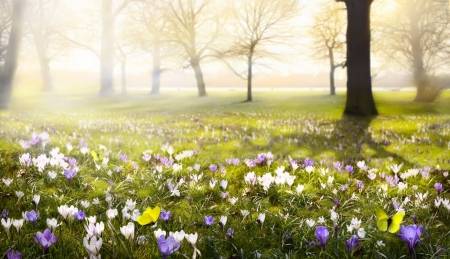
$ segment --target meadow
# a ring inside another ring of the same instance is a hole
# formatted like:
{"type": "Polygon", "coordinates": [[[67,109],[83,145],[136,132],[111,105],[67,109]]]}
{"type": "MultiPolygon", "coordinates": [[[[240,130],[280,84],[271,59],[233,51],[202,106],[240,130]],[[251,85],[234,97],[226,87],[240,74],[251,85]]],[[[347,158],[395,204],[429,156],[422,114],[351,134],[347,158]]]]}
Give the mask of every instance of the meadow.
{"type": "Polygon", "coordinates": [[[0,112],[0,208],[2,215],[0,231],[0,257],[10,258],[349,258],[450,258],[450,202],[449,198],[450,142],[450,93],[445,93],[435,104],[412,103],[413,92],[376,92],[375,97],[380,116],[370,118],[341,116],[345,100],[344,92],[332,97],[320,92],[254,92],[254,103],[240,102],[244,97],[242,92],[210,92],[208,97],[198,98],[194,92],[173,92],[152,96],[137,93],[100,100],[93,94],[80,94],[74,89],[70,96],[58,91],[43,95],[19,90],[14,99],[10,110],[0,112]]]}

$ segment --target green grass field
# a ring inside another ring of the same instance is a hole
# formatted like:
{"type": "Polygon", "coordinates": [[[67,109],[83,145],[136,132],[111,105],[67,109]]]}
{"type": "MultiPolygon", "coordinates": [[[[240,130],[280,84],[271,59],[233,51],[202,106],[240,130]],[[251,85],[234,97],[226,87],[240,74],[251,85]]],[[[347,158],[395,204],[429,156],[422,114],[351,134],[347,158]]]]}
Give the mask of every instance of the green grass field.
{"type": "Polygon", "coordinates": [[[448,258],[450,254],[450,206],[448,202],[450,159],[450,94],[445,92],[437,102],[429,104],[412,102],[414,92],[374,92],[379,116],[372,118],[342,116],[345,100],[344,93],[328,97],[325,92],[254,92],[254,102],[244,102],[245,92],[210,92],[208,97],[198,98],[195,92],[167,92],[155,97],[138,92],[106,99],[97,98],[94,90],[84,93],[74,88],[45,94],[23,89],[16,91],[10,110],[0,112],[0,210],[8,210],[8,216],[3,219],[7,227],[7,218],[20,219],[26,211],[37,210],[40,214],[35,224],[25,221],[19,232],[13,227],[0,229],[0,257],[12,249],[20,252],[24,258],[90,258],[101,254],[101,258],[160,258],[165,252],[154,231],[164,230],[169,240],[170,232],[183,231],[188,234],[199,233],[195,244],[183,239],[179,248],[171,247],[169,258],[192,258],[198,249],[203,258],[448,258]],[[379,230],[378,222],[383,220],[376,208],[380,208],[390,215],[405,215],[401,222],[395,217],[393,226],[420,224],[424,229],[412,250],[395,234],[379,230]],[[102,239],[101,250],[89,253],[83,241],[90,226],[86,219],[79,221],[72,216],[64,217],[57,209],[63,205],[73,206],[106,225],[103,234],[91,234],[102,239]],[[155,219],[156,225],[143,227],[137,218],[146,208],[158,206],[174,215],[169,220],[155,219]],[[32,239],[48,227],[46,220],[53,218],[60,224],[53,232],[57,240],[47,251],[32,239]],[[325,248],[315,236],[316,226],[324,226],[330,231],[325,248]],[[120,229],[130,222],[135,226],[133,239],[127,239],[120,229]],[[349,249],[345,243],[353,234],[359,238],[358,244],[349,249]],[[18,160],[26,153],[33,158],[28,165],[18,160]],[[216,222],[208,227],[204,221],[204,216],[212,216],[216,222]],[[70,170],[78,172],[70,181],[65,173],[70,170]],[[228,217],[225,226],[217,224],[222,215],[228,217]],[[41,195],[38,205],[30,203],[35,195],[41,195]],[[439,195],[434,185],[441,182],[443,190],[439,195]],[[117,217],[108,216],[111,209],[118,209],[117,217]],[[145,152],[152,156],[148,162],[143,159],[145,152]],[[265,220],[257,222],[259,214],[264,214],[265,220]],[[231,238],[226,232],[230,229],[235,231],[231,238]],[[308,161],[314,161],[313,167],[307,167],[308,161]],[[55,178],[49,177],[49,172],[56,172],[55,178]],[[20,199],[16,191],[24,192],[20,199]],[[231,158],[240,160],[234,165],[231,158]],[[399,171],[394,166],[403,164],[399,171]],[[360,161],[364,161],[367,167],[362,167],[360,161]],[[92,151],[100,155],[97,160],[92,151]],[[217,172],[211,165],[217,165],[217,172]]]}

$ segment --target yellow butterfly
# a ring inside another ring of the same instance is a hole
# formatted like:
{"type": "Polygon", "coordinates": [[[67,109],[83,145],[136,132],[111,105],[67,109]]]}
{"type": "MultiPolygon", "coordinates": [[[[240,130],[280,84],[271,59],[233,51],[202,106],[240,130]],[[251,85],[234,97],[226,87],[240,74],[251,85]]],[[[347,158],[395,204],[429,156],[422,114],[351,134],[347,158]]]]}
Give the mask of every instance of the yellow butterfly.
{"type": "Polygon", "coordinates": [[[377,207],[376,215],[377,213],[377,225],[380,231],[388,231],[391,233],[395,233],[399,231],[400,230],[400,226],[402,222],[405,215],[404,211],[396,213],[394,216],[390,217],[381,209],[377,207]]]}
{"type": "Polygon", "coordinates": [[[152,209],[149,207],[143,212],[141,216],[137,217],[137,220],[140,225],[148,225],[156,222],[160,215],[161,211],[160,207],[158,206],[156,206],[152,209]]]}

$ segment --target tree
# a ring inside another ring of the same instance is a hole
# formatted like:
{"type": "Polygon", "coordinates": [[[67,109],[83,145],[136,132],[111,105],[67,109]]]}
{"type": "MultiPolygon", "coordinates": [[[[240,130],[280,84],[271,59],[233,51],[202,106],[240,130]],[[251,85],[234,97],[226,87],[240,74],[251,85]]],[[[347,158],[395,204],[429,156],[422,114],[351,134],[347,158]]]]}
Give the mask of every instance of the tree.
{"type": "Polygon", "coordinates": [[[234,40],[228,50],[224,51],[219,51],[219,55],[233,71],[237,75],[247,81],[247,101],[252,101],[252,79],[254,75],[254,69],[255,65],[259,65],[266,66],[267,60],[272,60],[281,55],[279,50],[281,45],[287,45],[288,40],[293,38],[295,30],[290,22],[298,13],[298,0],[230,0],[232,25],[228,27],[229,33],[234,40]],[[245,64],[245,70],[240,72],[226,61],[228,58],[245,64]]]}
{"type": "Polygon", "coordinates": [[[347,72],[347,95],[344,113],[350,115],[356,115],[369,116],[378,114],[373,97],[372,90],[370,64],[370,6],[374,0],[337,0],[337,2],[345,2],[347,11],[347,33],[346,37],[347,47],[347,58],[346,62],[347,72]]]}
{"type": "MultiPolygon", "coordinates": [[[[24,12],[26,5],[26,0],[14,0],[12,5],[13,5],[11,16],[11,27],[9,31],[9,36],[8,43],[6,47],[6,52],[4,56],[4,64],[0,72],[0,109],[4,109],[8,108],[11,99],[13,83],[13,78],[17,67],[18,61],[18,57],[22,38],[22,34],[24,22],[24,12]]],[[[3,35],[0,38],[3,39],[3,35]]]]}
{"type": "Polygon", "coordinates": [[[168,26],[167,35],[170,41],[180,46],[183,50],[183,58],[182,63],[188,62],[184,67],[191,67],[194,71],[197,83],[198,95],[201,97],[207,96],[205,84],[201,67],[201,62],[210,55],[211,47],[217,37],[222,26],[218,12],[222,8],[214,5],[215,0],[165,0],[167,10],[166,13],[168,21],[168,26]]]}
{"type": "Polygon", "coordinates": [[[74,31],[59,34],[76,47],[90,51],[98,57],[100,61],[100,86],[99,97],[107,97],[114,94],[113,73],[114,75],[114,61],[116,46],[115,47],[116,41],[114,34],[115,28],[115,22],[118,16],[128,5],[130,3],[138,0],[102,0],[100,11],[101,23],[98,25],[98,14],[94,12],[85,15],[85,19],[81,19],[85,23],[76,24],[77,27],[73,26],[74,31]],[[98,34],[101,34],[99,45],[94,41],[98,38],[98,34]],[[85,36],[80,38],[80,35],[85,36]]]}
{"type": "Polygon", "coordinates": [[[162,67],[162,62],[167,59],[170,55],[176,51],[176,46],[169,41],[166,34],[168,27],[168,21],[165,7],[163,2],[150,0],[138,2],[134,7],[133,14],[133,23],[140,25],[134,37],[139,43],[140,48],[144,50],[146,53],[150,53],[152,60],[152,85],[150,94],[155,95],[160,93],[160,85],[161,75],[166,69],[162,67]]]}
{"type": "Polygon", "coordinates": [[[416,95],[414,101],[421,102],[430,102],[436,99],[446,85],[435,84],[438,81],[434,75],[438,69],[447,64],[449,56],[448,43],[450,39],[448,3],[444,1],[428,0],[394,0],[395,8],[392,9],[390,16],[394,19],[385,20],[380,25],[383,35],[381,43],[383,52],[387,60],[395,62],[394,64],[404,69],[411,71],[413,84],[416,88],[416,95]]]}
{"type": "Polygon", "coordinates": [[[309,31],[309,33],[313,39],[311,55],[320,61],[327,60],[330,68],[329,74],[330,86],[330,95],[335,95],[335,86],[334,73],[336,68],[345,66],[345,57],[339,59],[344,61],[338,62],[336,60],[336,52],[341,53],[343,52],[343,48],[345,41],[344,29],[346,24],[345,19],[342,12],[342,8],[339,7],[327,0],[327,2],[320,3],[320,10],[313,15],[314,22],[309,31]]]}
{"type": "Polygon", "coordinates": [[[41,74],[43,82],[43,90],[46,91],[52,90],[53,87],[52,78],[50,71],[50,62],[65,48],[58,42],[57,27],[63,23],[63,15],[58,8],[59,0],[29,0],[28,5],[27,22],[28,28],[31,33],[33,38],[41,71],[41,74]]]}

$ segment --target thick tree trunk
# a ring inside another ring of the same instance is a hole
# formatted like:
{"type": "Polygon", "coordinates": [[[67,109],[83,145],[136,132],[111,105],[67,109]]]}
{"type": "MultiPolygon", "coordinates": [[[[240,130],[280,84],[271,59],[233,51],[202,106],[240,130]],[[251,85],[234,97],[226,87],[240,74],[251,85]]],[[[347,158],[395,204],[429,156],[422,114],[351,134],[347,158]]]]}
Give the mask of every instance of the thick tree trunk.
{"type": "Polygon", "coordinates": [[[369,116],[378,114],[373,97],[372,91],[370,65],[370,7],[373,0],[345,0],[347,8],[348,23],[347,32],[347,99],[344,114],[355,115],[369,116]]]}
{"type": "Polygon", "coordinates": [[[22,33],[24,21],[24,13],[26,2],[26,0],[14,0],[13,3],[13,14],[9,40],[5,57],[5,62],[3,68],[0,72],[0,109],[7,109],[9,105],[11,99],[13,78],[17,67],[18,62],[18,58],[22,37],[22,33]]]}
{"type": "Polygon", "coordinates": [[[127,61],[125,55],[121,63],[121,93],[122,95],[126,95],[127,93],[127,88],[126,71],[126,67],[127,61]]]}
{"type": "Polygon", "coordinates": [[[101,87],[99,96],[103,97],[110,96],[114,94],[113,80],[113,76],[114,60],[113,61],[114,53],[114,19],[112,11],[112,0],[102,0],[102,26],[101,49],[100,59],[101,87]]]}
{"type": "Polygon", "coordinates": [[[207,96],[205,85],[201,68],[199,62],[199,58],[197,57],[191,57],[191,65],[195,73],[197,84],[198,89],[198,93],[199,97],[202,97],[207,96]]]}
{"type": "Polygon", "coordinates": [[[160,93],[160,87],[161,67],[161,62],[160,53],[161,55],[160,45],[159,41],[156,39],[154,47],[153,56],[153,65],[152,82],[152,86],[151,95],[155,95],[160,93]]]}
{"type": "Polygon", "coordinates": [[[328,49],[329,53],[330,65],[330,72],[329,76],[330,80],[330,95],[335,95],[335,85],[334,74],[336,67],[334,63],[334,55],[333,50],[330,46],[328,49]]]}
{"type": "Polygon", "coordinates": [[[252,72],[252,68],[253,62],[252,63],[253,57],[253,48],[251,48],[250,51],[248,58],[248,69],[247,86],[247,102],[251,102],[252,100],[252,76],[253,76],[252,72]]]}

